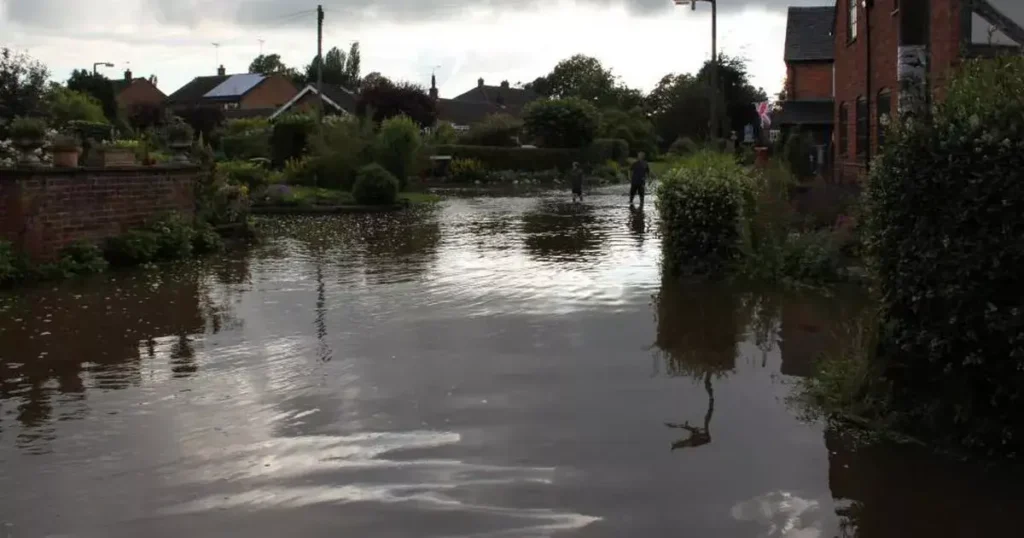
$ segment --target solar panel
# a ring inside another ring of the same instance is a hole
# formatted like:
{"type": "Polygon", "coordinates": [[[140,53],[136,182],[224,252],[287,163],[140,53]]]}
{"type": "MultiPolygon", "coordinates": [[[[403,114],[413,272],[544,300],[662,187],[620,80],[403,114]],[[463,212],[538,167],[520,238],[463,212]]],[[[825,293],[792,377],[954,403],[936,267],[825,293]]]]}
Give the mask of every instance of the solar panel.
{"type": "Polygon", "coordinates": [[[260,74],[241,74],[229,76],[229,78],[205,94],[203,98],[219,98],[236,97],[241,96],[261,82],[265,77],[260,74]]]}

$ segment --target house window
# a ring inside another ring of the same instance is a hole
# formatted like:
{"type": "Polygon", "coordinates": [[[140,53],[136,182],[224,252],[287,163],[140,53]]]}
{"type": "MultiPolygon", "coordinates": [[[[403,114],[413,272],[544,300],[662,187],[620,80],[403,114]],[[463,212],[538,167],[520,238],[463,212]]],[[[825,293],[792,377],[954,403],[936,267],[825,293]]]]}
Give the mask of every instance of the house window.
{"type": "Polygon", "coordinates": [[[891,93],[889,89],[884,89],[879,92],[876,104],[877,120],[877,132],[878,146],[882,147],[885,141],[885,137],[891,118],[891,93]]]}
{"type": "Polygon", "coordinates": [[[848,43],[851,43],[855,41],[857,37],[857,25],[858,19],[857,0],[847,0],[848,4],[847,39],[848,43]]]}
{"type": "Polygon", "coordinates": [[[867,154],[869,142],[868,113],[868,106],[866,98],[860,96],[856,103],[856,155],[860,157],[867,154]]]}
{"type": "Polygon", "coordinates": [[[840,156],[846,156],[848,153],[848,133],[849,126],[848,124],[849,112],[847,103],[842,103],[839,108],[838,148],[840,156]]]}

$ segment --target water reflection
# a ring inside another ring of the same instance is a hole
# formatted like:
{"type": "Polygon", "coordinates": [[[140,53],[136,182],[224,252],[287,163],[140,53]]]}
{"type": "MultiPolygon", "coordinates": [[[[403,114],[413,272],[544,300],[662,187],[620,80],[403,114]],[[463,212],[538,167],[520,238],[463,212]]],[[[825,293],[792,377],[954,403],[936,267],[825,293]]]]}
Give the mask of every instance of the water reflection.
{"type": "Polygon", "coordinates": [[[646,236],[648,232],[648,224],[646,216],[646,211],[642,209],[637,209],[631,206],[629,210],[629,228],[638,247],[642,247],[646,236]]]}
{"type": "Polygon", "coordinates": [[[569,202],[545,199],[536,208],[523,214],[522,219],[523,240],[528,253],[537,260],[546,261],[584,261],[598,254],[607,235],[598,223],[595,207],[589,204],[576,204],[569,202]]]}

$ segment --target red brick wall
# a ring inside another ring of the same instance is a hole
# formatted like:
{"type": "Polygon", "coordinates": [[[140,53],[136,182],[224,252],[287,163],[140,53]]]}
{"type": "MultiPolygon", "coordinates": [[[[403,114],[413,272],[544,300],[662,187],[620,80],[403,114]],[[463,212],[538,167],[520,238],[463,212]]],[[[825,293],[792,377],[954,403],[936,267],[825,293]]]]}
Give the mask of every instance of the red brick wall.
{"type": "MultiPolygon", "coordinates": [[[[878,150],[877,98],[880,91],[888,89],[891,93],[891,101],[894,113],[898,98],[897,66],[899,37],[899,12],[893,10],[894,0],[876,0],[869,13],[859,6],[857,39],[852,43],[847,42],[848,0],[838,0],[837,7],[835,46],[836,88],[835,124],[838,131],[840,107],[842,103],[848,103],[849,109],[847,144],[847,157],[840,156],[838,145],[840,133],[836,132],[836,177],[845,181],[856,181],[866,170],[866,162],[856,156],[856,102],[859,96],[869,97],[869,111],[870,155],[874,156],[878,150]],[[869,22],[871,37],[871,87],[867,88],[867,35],[869,22]]],[[[930,83],[935,95],[940,98],[951,69],[959,62],[961,30],[961,0],[932,0],[931,5],[930,83]]]]}
{"type": "Polygon", "coordinates": [[[800,62],[789,64],[787,71],[787,82],[789,86],[787,89],[788,99],[798,100],[803,99],[828,99],[833,97],[833,66],[831,62],[800,62]]]}
{"type": "Polygon", "coordinates": [[[142,104],[160,105],[166,97],[159,89],[147,80],[136,80],[125,88],[121,93],[116,96],[116,101],[121,108],[130,108],[135,105],[142,104]]]}
{"type": "Polygon", "coordinates": [[[280,75],[272,75],[243,97],[239,107],[243,109],[262,109],[279,108],[297,95],[299,91],[289,79],[280,75]]]}
{"type": "Polygon", "coordinates": [[[200,171],[194,167],[150,167],[53,169],[0,169],[0,238],[12,242],[16,248],[37,260],[51,259],[62,247],[79,240],[100,241],[166,213],[177,212],[192,217],[195,210],[194,187],[200,171]]]}

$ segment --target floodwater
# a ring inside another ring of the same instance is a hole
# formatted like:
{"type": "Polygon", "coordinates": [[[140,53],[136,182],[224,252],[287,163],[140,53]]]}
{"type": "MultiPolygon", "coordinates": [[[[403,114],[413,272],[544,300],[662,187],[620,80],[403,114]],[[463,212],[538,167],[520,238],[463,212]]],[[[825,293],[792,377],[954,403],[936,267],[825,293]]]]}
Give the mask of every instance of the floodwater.
{"type": "Polygon", "coordinates": [[[907,448],[857,446],[848,436],[803,418],[788,396],[822,350],[842,344],[844,322],[865,306],[858,289],[823,295],[771,293],[706,284],[662,283],[654,209],[632,214],[619,187],[604,190],[576,208],[564,193],[535,197],[453,198],[433,208],[395,215],[311,217],[271,220],[268,242],[250,251],[174,267],[115,274],[0,295],[0,537],[512,537],[557,536],[618,537],[943,537],[1016,535],[1022,501],[1012,474],[938,460],[907,448]]]}

